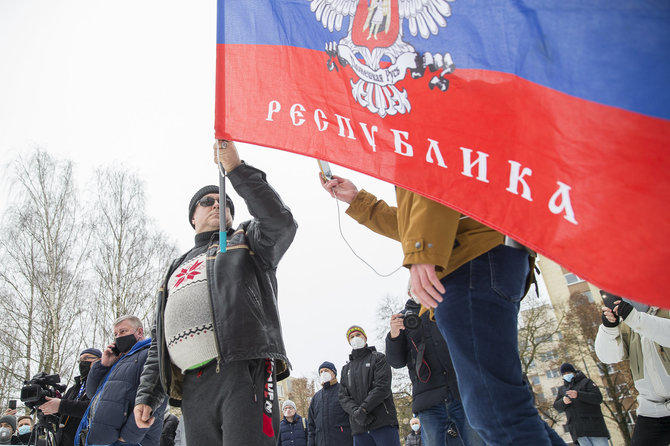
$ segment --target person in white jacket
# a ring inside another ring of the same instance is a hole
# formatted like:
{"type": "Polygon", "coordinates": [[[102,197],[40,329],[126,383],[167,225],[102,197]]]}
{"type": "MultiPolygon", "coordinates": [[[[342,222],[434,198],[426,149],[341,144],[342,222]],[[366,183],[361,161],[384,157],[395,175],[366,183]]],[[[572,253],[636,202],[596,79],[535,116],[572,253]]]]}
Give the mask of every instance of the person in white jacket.
{"type": "Polygon", "coordinates": [[[612,294],[601,291],[603,297],[602,318],[603,323],[599,328],[595,343],[596,354],[601,361],[608,364],[615,363],[628,359],[635,386],[639,393],[637,412],[638,416],[630,446],[667,446],[670,442],[670,314],[668,310],[628,301],[612,294]]]}

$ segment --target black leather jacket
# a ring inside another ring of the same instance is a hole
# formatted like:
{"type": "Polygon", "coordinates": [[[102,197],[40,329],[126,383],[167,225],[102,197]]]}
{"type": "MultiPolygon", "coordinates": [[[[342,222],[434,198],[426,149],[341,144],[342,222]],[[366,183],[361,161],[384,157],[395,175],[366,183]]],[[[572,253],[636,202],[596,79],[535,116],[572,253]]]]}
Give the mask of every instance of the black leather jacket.
{"type": "MultiPolygon", "coordinates": [[[[229,173],[228,177],[235,190],[245,201],[253,219],[242,223],[237,229],[228,231],[227,249],[225,253],[219,253],[218,237],[214,237],[208,246],[206,263],[209,291],[217,342],[218,363],[258,358],[272,358],[276,360],[277,380],[285,379],[289,373],[289,364],[284,347],[277,303],[276,267],[293,240],[298,226],[289,209],[266,180],[265,173],[244,163],[229,173]]],[[[167,299],[167,283],[174,270],[182,263],[185,255],[173,262],[158,293],[155,324],[152,330],[153,339],[137,393],[136,404],[147,404],[154,410],[159,406],[166,394],[175,399],[181,399],[181,371],[171,363],[167,349],[163,325],[165,307],[167,299]]]]}

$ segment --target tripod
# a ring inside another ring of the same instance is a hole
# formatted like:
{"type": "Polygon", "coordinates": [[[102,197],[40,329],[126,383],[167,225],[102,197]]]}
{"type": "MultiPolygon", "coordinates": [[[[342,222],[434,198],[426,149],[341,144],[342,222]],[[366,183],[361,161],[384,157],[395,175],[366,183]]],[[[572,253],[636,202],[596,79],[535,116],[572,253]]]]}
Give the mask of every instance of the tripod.
{"type": "Polygon", "coordinates": [[[37,421],[32,431],[29,442],[28,444],[32,446],[56,446],[56,437],[55,432],[58,425],[58,417],[54,415],[45,415],[41,410],[37,409],[37,421]]]}

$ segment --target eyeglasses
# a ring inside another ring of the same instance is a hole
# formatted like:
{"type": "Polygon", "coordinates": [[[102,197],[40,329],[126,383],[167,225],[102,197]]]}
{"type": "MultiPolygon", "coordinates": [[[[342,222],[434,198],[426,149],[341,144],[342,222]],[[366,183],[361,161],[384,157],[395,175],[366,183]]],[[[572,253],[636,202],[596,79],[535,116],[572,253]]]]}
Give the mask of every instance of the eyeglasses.
{"type": "Polygon", "coordinates": [[[206,196],[198,201],[198,204],[203,207],[208,207],[213,206],[215,202],[216,202],[220,203],[219,199],[208,196],[206,196]]]}

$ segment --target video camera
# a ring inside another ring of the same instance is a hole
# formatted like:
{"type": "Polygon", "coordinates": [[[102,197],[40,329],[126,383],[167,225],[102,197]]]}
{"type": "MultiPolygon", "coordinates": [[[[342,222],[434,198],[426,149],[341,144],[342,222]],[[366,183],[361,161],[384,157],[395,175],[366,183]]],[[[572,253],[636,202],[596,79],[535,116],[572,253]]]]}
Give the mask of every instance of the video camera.
{"type": "Polygon", "coordinates": [[[24,385],[21,390],[20,398],[23,403],[32,409],[46,402],[46,397],[54,398],[59,397],[61,393],[65,391],[67,386],[60,384],[60,377],[58,374],[48,375],[44,372],[40,372],[34,376],[29,380],[24,381],[24,385]]]}

